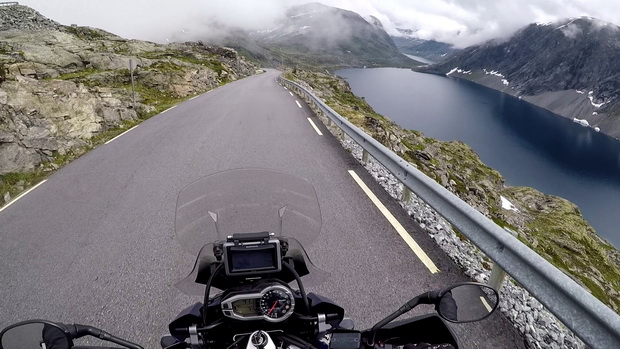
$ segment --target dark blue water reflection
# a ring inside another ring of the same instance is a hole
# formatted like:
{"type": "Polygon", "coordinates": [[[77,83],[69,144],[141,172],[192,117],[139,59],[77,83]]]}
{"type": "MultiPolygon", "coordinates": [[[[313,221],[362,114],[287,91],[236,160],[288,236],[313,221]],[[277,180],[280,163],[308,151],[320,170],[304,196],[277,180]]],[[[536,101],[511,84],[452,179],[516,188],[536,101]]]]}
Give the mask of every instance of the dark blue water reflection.
{"type": "Polygon", "coordinates": [[[602,236],[620,248],[620,230],[617,225],[620,220],[620,142],[602,134],[518,99],[467,81],[426,74],[416,73],[406,69],[381,68],[377,69],[347,69],[336,72],[349,82],[354,93],[365,98],[377,112],[389,117],[404,128],[420,130],[428,136],[443,140],[461,140],[472,147],[486,164],[500,171],[509,185],[530,186],[546,193],[563,197],[577,204],[586,218],[602,236]]]}

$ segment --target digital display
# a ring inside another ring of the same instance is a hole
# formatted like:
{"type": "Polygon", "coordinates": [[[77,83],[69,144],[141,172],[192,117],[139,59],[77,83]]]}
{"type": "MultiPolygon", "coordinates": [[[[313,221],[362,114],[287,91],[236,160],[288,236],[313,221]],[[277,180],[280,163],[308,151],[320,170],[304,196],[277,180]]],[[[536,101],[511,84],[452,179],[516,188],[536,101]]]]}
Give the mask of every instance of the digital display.
{"type": "Polygon", "coordinates": [[[247,249],[241,252],[234,253],[231,258],[233,270],[245,270],[258,269],[271,268],[275,267],[274,254],[274,249],[247,249]]]}
{"type": "Polygon", "coordinates": [[[232,302],[232,308],[235,313],[242,316],[250,316],[259,315],[257,312],[257,299],[243,299],[232,302]]]}
{"type": "Polygon", "coordinates": [[[279,271],[280,269],[278,244],[273,243],[249,246],[227,246],[225,251],[227,272],[230,275],[249,275],[267,272],[279,271]]]}

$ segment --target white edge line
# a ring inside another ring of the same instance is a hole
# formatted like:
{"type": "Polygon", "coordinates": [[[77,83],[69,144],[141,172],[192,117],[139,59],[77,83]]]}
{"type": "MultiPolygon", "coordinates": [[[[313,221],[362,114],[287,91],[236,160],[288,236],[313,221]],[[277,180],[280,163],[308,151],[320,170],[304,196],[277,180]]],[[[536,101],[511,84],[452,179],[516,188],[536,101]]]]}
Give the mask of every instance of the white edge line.
{"type": "Polygon", "coordinates": [[[190,101],[195,99],[200,96],[199,95],[192,97],[190,100],[190,101]]]}
{"type": "Polygon", "coordinates": [[[47,179],[45,179],[26,191],[16,197],[7,204],[1,208],[0,207],[0,212],[12,205],[12,204],[16,202],[24,196],[32,191],[47,181],[47,179]]]}
{"type": "Polygon", "coordinates": [[[293,93],[289,91],[289,94],[292,96],[294,96],[293,93]]]}
{"type": "Polygon", "coordinates": [[[297,101],[295,101],[299,108],[302,108],[301,104],[296,100],[297,101]]]}
{"type": "Polygon", "coordinates": [[[172,107],[171,107],[160,113],[161,114],[165,113],[177,107],[176,105],[172,107]]]}
{"type": "Polygon", "coordinates": [[[492,307],[491,307],[483,296],[480,296],[480,299],[483,304],[489,313],[493,310],[492,307]]]}
{"type": "Polygon", "coordinates": [[[104,143],[104,144],[108,144],[120,137],[131,131],[140,125],[135,125],[135,126],[129,129],[113,138],[104,143]]]}
{"type": "Polygon", "coordinates": [[[429,257],[415,241],[400,223],[382,203],[353,170],[349,170],[348,172],[371,200],[379,209],[381,212],[388,220],[394,228],[420,260],[429,270],[433,274],[439,272],[439,270],[429,257]]]}
{"type": "Polygon", "coordinates": [[[317,134],[322,136],[323,135],[321,131],[320,131],[316,125],[311,119],[312,118],[307,118],[307,119],[310,123],[314,129],[317,133],[317,134]]]}

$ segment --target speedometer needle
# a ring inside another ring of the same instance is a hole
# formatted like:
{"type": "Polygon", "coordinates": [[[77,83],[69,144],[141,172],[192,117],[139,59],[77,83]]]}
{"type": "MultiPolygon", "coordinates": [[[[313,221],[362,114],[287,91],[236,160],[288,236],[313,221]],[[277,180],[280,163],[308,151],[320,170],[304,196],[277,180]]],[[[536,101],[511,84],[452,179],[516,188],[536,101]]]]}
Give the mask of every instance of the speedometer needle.
{"type": "Polygon", "coordinates": [[[275,308],[278,303],[278,301],[275,301],[273,305],[268,312],[268,314],[266,315],[270,315],[275,308]]]}

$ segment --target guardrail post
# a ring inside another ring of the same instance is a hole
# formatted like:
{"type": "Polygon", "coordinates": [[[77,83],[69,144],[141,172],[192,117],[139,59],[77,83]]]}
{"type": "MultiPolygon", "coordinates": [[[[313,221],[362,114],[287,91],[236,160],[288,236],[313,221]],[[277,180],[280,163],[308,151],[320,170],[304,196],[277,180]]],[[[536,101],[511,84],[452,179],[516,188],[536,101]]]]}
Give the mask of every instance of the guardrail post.
{"type": "Polygon", "coordinates": [[[406,185],[402,184],[403,188],[402,193],[401,200],[403,203],[404,204],[408,203],[411,199],[412,193],[411,191],[406,185]]]}
{"type": "Polygon", "coordinates": [[[488,285],[494,289],[499,292],[503,284],[506,274],[506,272],[499,266],[495,263],[494,262],[491,274],[489,280],[488,285]]]}
{"type": "Polygon", "coordinates": [[[363,149],[362,156],[362,162],[365,164],[367,164],[369,160],[369,154],[367,150],[363,149]]]}
{"type": "MultiPolygon", "coordinates": [[[[488,285],[494,289],[499,292],[502,286],[506,276],[506,272],[496,263],[494,263],[492,269],[490,277],[488,283],[488,285]]],[[[514,231],[504,228],[505,231],[518,238],[518,232],[514,231]]]]}

